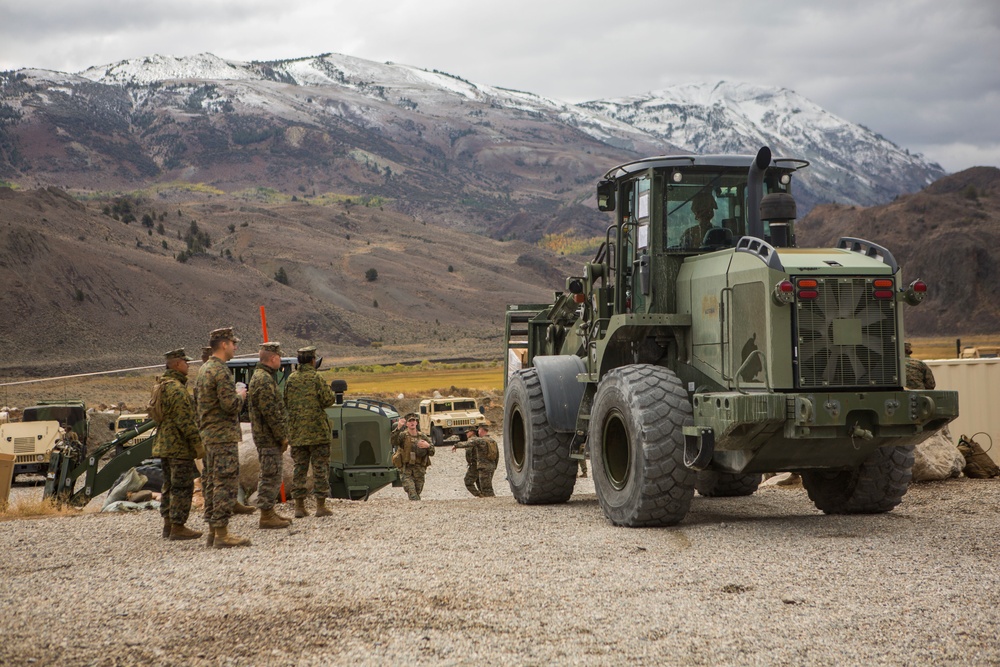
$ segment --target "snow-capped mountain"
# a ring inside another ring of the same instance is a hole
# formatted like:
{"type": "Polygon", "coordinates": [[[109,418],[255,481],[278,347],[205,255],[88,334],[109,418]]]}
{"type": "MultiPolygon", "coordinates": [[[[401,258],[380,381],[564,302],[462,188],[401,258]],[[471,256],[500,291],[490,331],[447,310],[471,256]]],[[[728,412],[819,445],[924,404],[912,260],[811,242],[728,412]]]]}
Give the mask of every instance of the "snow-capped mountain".
{"type": "Polygon", "coordinates": [[[0,179],[103,189],[140,187],[175,181],[207,183],[226,192],[263,187],[292,192],[331,192],[390,198],[400,209],[500,237],[537,238],[552,231],[603,229],[607,220],[589,205],[596,180],[611,166],[640,157],[681,152],[754,154],[761,145],[770,145],[775,154],[811,161],[796,191],[802,213],[823,200],[869,206],[921,188],[944,173],[871,131],[833,115],[791,91],[725,83],[683,86],[635,97],[574,105],[534,94],[474,83],[452,74],[334,54],[269,62],[238,62],[201,54],[183,57],[155,55],[87,69],[77,74],[32,70],[0,73],[0,179]]]}
{"type": "Polygon", "coordinates": [[[896,195],[925,187],[946,173],[939,165],[930,164],[869,129],[836,116],[793,91],[738,83],[721,82],[713,84],[687,84],[628,98],[591,101],[580,106],[626,123],[696,153],[754,153],[762,145],[770,146],[775,155],[807,159],[812,165],[803,173],[802,182],[818,202],[834,202],[862,205],[885,202],[896,195]]]}

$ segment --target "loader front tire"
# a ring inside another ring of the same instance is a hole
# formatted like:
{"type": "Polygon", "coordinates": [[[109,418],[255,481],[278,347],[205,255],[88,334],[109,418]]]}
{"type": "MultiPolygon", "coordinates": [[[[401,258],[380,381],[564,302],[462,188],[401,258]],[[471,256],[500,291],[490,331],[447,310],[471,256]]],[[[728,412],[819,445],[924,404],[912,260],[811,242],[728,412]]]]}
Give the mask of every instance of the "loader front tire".
{"type": "Polygon", "coordinates": [[[610,371],[601,381],[594,399],[588,439],[594,484],[599,502],[605,514],[614,524],[633,527],[674,525],[683,519],[689,510],[694,491],[696,472],[685,465],[683,427],[691,422],[692,412],[684,386],[673,372],[663,367],[642,364],[626,366],[610,371]]]}
{"type": "Polygon", "coordinates": [[[514,498],[522,504],[553,504],[566,502],[572,494],[576,478],[577,462],[569,457],[573,433],[558,433],[549,424],[537,370],[531,367],[517,372],[510,378],[505,396],[504,427],[504,455],[508,481],[514,498]]]}

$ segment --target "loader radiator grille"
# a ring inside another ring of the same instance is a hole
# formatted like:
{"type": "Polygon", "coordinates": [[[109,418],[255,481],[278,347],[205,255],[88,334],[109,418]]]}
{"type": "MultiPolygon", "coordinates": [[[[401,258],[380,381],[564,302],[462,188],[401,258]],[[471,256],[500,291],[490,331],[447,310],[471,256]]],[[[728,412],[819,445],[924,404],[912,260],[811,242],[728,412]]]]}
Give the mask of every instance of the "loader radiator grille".
{"type": "Polygon", "coordinates": [[[796,299],[797,381],[800,388],[900,387],[895,298],[875,299],[871,278],[853,277],[809,277],[817,281],[814,298],[802,299],[800,289],[796,299]]]}

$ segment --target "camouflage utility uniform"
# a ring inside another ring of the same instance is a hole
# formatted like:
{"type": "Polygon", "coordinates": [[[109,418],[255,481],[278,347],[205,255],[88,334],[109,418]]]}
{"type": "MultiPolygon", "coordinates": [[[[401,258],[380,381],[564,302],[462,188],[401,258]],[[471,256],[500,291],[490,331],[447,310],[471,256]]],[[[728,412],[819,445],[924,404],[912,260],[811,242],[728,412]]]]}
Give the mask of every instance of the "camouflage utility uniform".
{"type": "Polygon", "coordinates": [[[163,518],[173,524],[183,525],[187,522],[191,509],[194,481],[197,476],[195,459],[204,457],[204,451],[195,416],[193,405],[186,388],[188,376],[175,370],[167,370],[161,380],[163,384],[160,396],[162,419],[158,423],[152,455],[161,459],[163,478],[160,513],[163,518]]]}
{"type": "Polygon", "coordinates": [[[285,385],[285,403],[287,410],[292,457],[294,464],[292,497],[298,500],[307,497],[307,475],[311,464],[312,468],[313,492],[316,497],[324,499],[329,496],[329,459],[332,442],[331,431],[324,409],[335,403],[335,394],[324,382],[314,367],[308,364],[300,364],[297,370],[291,373],[285,385]]]}
{"type": "Polygon", "coordinates": [[[418,430],[416,435],[410,435],[406,427],[392,432],[391,443],[395,452],[393,456],[393,462],[400,471],[402,485],[410,500],[420,500],[420,495],[424,486],[426,469],[431,465],[430,457],[436,453],[433,444],[427,449],[420,448],[416,443],[420,440],[424,440],[429,443],[434,443],[432,439],[418,430]]]}
{"type": "MultiPolygon", "coordinates": [[[[480,494],[474,494],[484,497],[494,497],[495,493],[492,484],[492,480],[498,463],[498,451],[496,443],[490,436],[483,437],[472,437],[465,443],[456,443],[456,447],[471,450],[474,454],[476,465],[476,481],[480,494]]],[[[472,493],[472,488],[469,484],[469,472],[466,476],[466,486],[472,493]]]]}
{"type": "Polygon", "coordinates": [[[258,363],[249,384],[248,390],[249,410],[252,432],[260,464],[260,473],[257,505],[262,510],[273,509],[282,480],[282,444],[288,440],[287,418],[283,400],[274,377],[276,372],[262,363],[258,363]]]}
{"type": "Polygon", "coordinates": [[[479,483],[479,478],[476,454],[476,450],[467,443],[455,444],[456,448],[465,449],[465,456],[467,464],[467,470],[463,481],[467,489],[473,496],[478,497],[482,495],[479,483]]]}
{"type": "Polygon", "coordinates": [[[238,445],[242,438],[239,422],[242,401],[236,391],[234,380],[226,363],[215,355],[202,365],[197,376],[196,389],[201,436],[206,452],[203,480],[206,522],[213,527],[227,527],[237,498],[239,468],[238,445]]]}
{"type": "Polygon", "coordinates": [[[907,356],[906,359],[906,389],[926,389],[930,390],[935,389],[936,383],[932,371],[923,361],[907,356]]]}

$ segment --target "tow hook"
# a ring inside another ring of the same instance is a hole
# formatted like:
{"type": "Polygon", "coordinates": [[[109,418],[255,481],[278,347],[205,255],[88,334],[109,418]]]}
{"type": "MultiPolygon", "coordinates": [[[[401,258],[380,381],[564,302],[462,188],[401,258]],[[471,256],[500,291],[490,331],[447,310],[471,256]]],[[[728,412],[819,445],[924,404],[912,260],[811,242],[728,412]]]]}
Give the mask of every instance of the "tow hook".
{"type": "Polygon", "coordinates": [[[860,423],[856,423],[852,429],[851,434],[851,438],[856,437],[860,438],[864,440],[873,440],[874,438],[872,431],[860,427],[860,423]]]}

